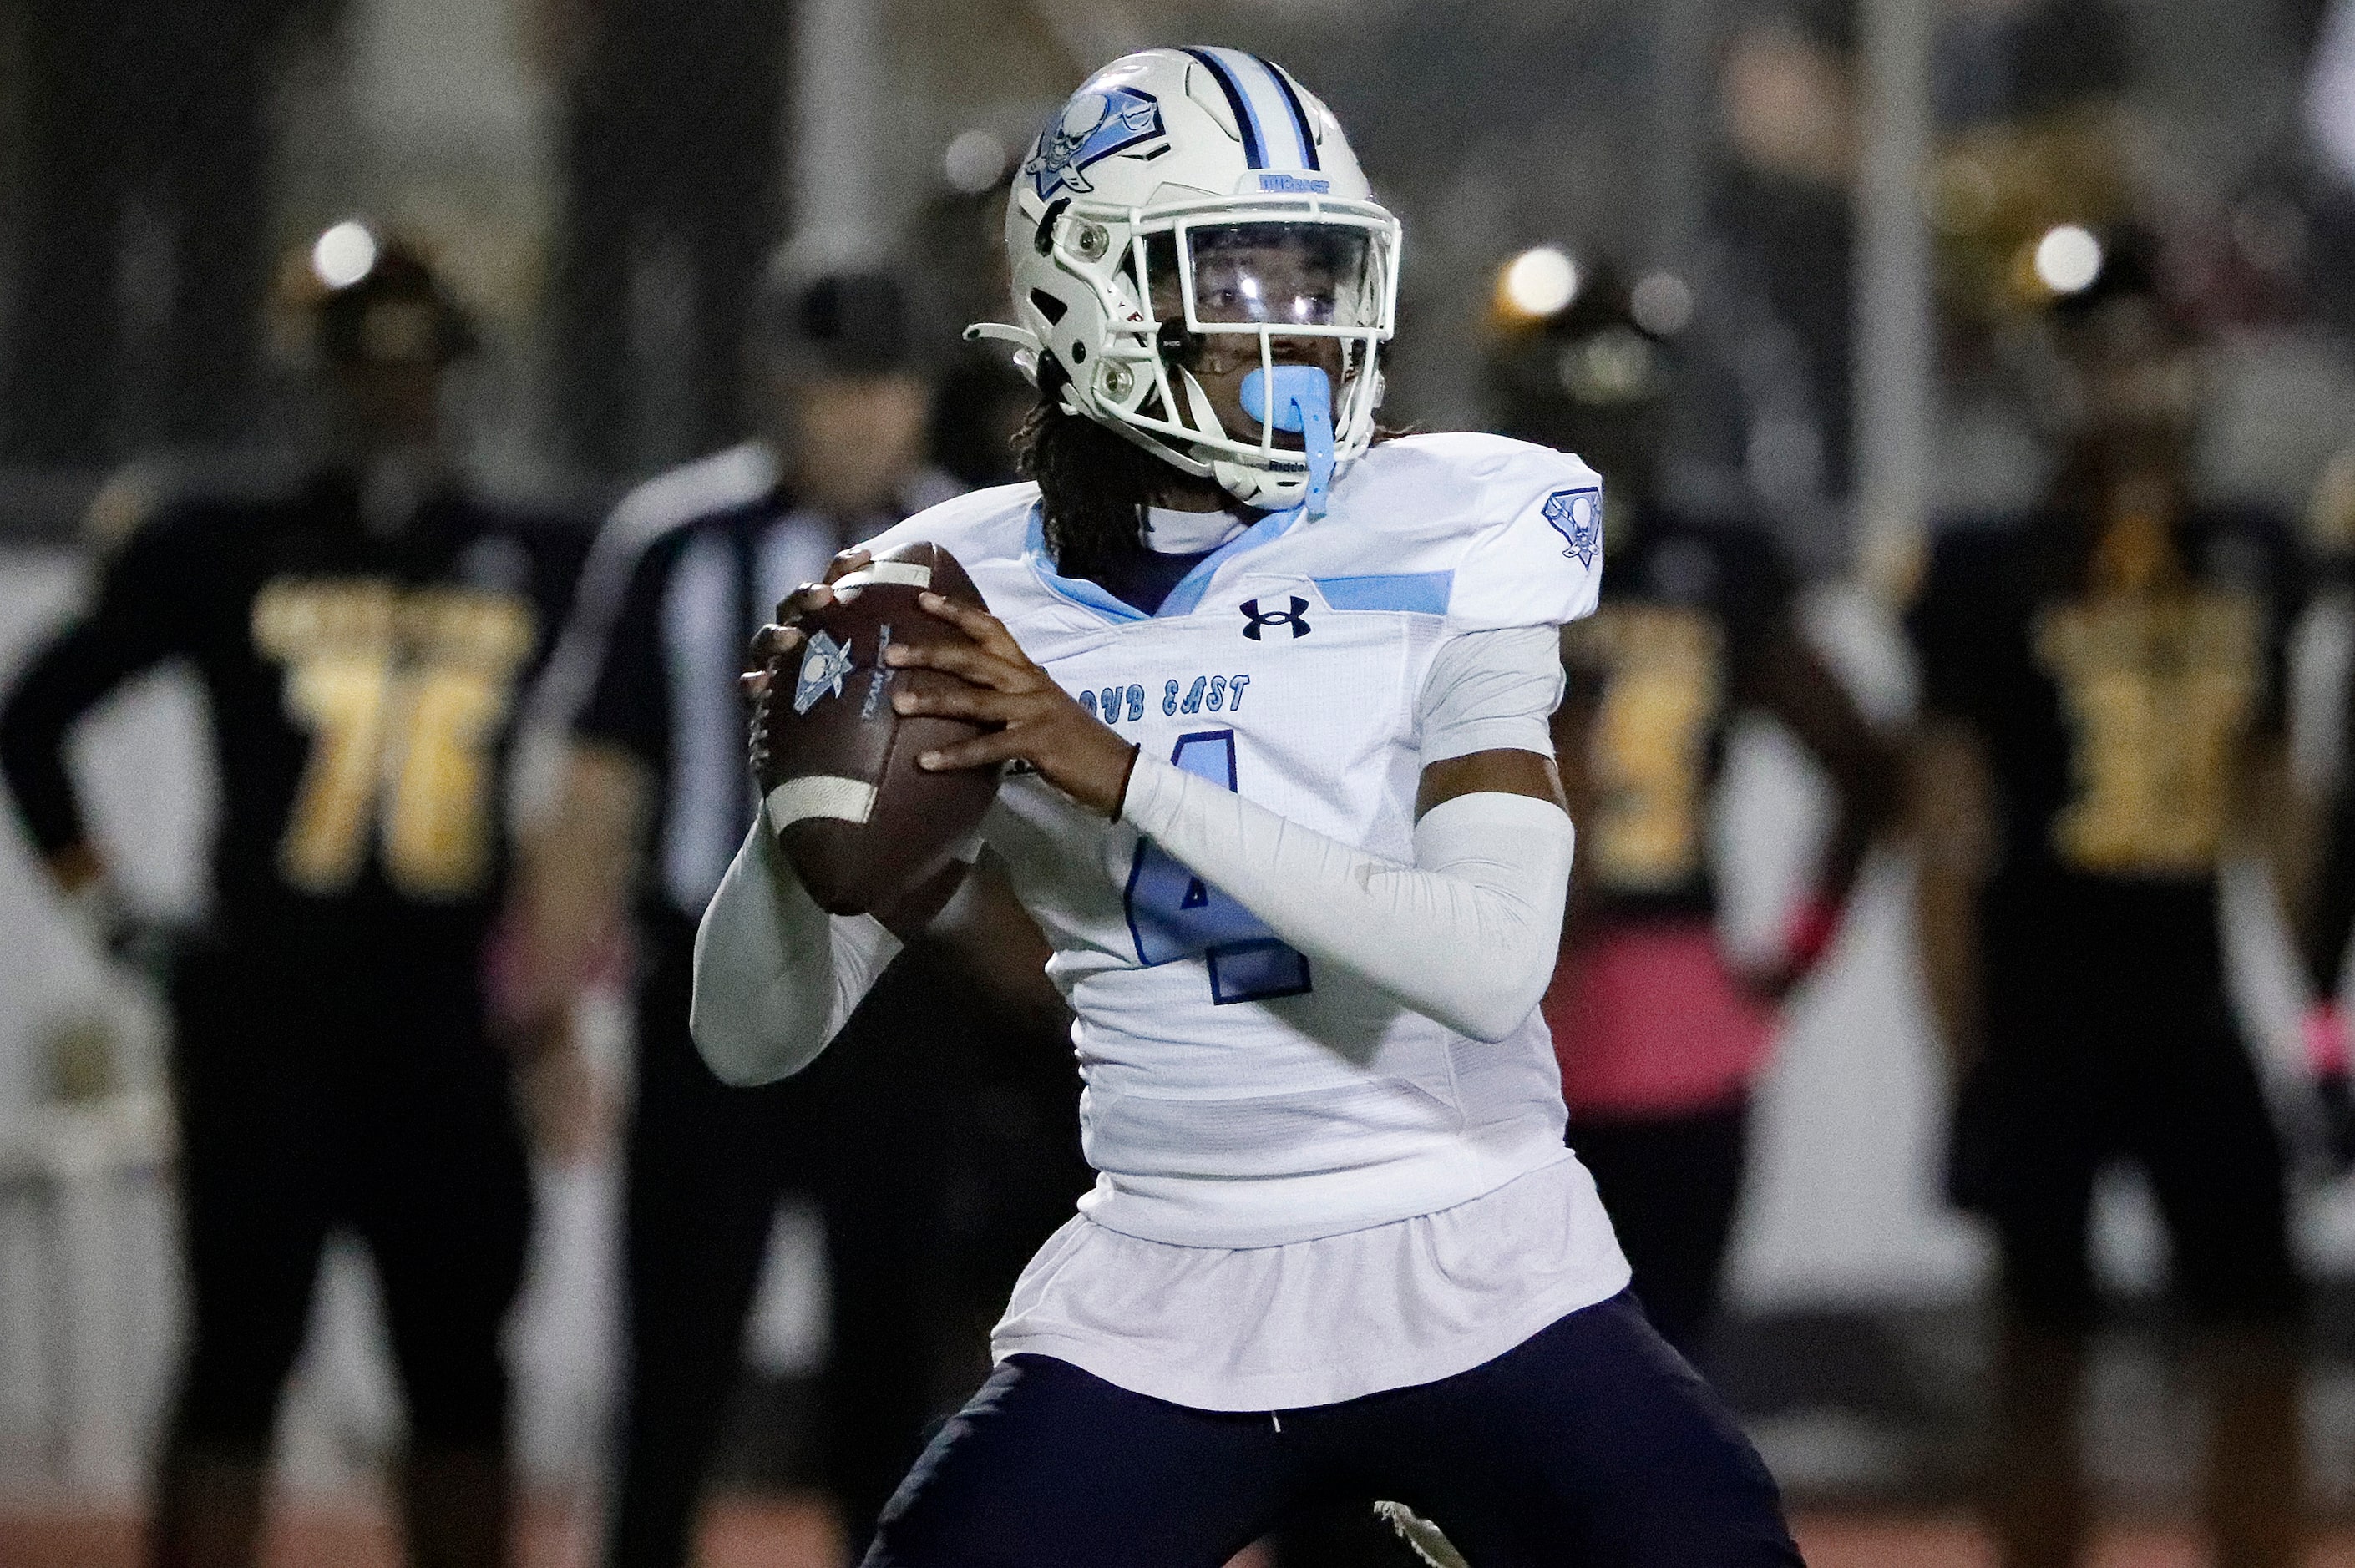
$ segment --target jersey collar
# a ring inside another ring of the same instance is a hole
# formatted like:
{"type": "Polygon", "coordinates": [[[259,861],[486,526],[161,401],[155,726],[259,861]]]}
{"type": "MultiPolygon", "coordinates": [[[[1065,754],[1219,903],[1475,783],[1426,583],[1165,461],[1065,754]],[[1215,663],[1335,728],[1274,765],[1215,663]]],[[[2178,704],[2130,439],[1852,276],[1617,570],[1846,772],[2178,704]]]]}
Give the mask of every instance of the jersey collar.
{"type": "Polygon", "coordinates": [[[1024,556],[1043,586],[1060,597],[1114,620],[1130,621],[1183,617],[1198,609],[1217,571],[1230,559],[1282,537],[1304,514],[1299,506],[1269,514],[1201,560],[1173,588],[1154,617],[1121,600],[1091,580],[1063,577],[1056,572],[1044,541],[1042,510],[1035,502],[1028,514],[1024,556]]]}

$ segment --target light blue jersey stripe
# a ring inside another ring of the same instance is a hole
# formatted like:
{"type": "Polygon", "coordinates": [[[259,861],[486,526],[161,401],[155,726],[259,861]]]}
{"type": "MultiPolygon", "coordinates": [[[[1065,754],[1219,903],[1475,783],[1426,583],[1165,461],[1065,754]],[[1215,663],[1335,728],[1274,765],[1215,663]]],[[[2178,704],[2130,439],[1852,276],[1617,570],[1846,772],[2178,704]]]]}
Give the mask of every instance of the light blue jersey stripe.
{"type": "Polygon", "coordinates": [[[1282,536],[1302,516],[1299,507],[1268,514],[1199,562],[1174,587],[1153,616],[1122,600],[1091,579],[1063,577],[1057,571],[1045,542],[1041,510],[1034,503],[1028,521],[1025,558],[1044,587],[1063,599],[1116,620],[1135,621],[1186,616],[1199,608],[1216,572],[1229,560],[1282,536]]]}
{"type": "Polygon", "coordinates": [[[1121,600],[1090,579],[1063,577],[1057,571],[1044,539],[1042,510],[1034,503],[1028,518],[1025,556],[1034,573],[1049,590],[1066,599],[1117,620],[1145,620],[1150,619],[1144,611],[1121,600]]]}
{"type": "Polygon", "coordinates": [[[1329,607],[1339,611],[1386,611],[1444,616],[1452,595],[1453,571],[1312,578],[1329,607]]]}

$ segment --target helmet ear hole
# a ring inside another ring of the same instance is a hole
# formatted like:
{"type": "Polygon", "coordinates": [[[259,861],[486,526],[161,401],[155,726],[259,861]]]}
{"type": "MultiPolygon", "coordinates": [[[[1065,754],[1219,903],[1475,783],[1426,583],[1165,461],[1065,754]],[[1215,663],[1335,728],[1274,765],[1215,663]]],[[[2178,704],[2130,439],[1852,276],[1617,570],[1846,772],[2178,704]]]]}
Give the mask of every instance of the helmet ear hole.
{"type": "Polygon", "coordinates": [[[1174,366],[1189,367],[1198,356],[1201,346],[1201,338],[1188,330],[1182,321],[1171,320],[1161,323],[1156,333],[1156,349],[1162,358],[1174,366]]]}
{"type": "Polygon", "coordinates": [[[1050,325],[1059,324],[1066,314],[1069,307],[1062,300],[1041,289],[1034,288],[1029,291],[1029,302],[1050,325]]]}

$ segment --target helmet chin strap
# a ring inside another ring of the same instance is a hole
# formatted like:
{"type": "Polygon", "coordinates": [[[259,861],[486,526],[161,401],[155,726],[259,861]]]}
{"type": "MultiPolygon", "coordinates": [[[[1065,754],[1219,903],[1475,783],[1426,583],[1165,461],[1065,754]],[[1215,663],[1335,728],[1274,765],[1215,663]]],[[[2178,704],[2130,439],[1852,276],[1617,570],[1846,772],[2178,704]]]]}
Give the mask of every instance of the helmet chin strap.
{"type": "MultiPolygon", "coordinates": [[[[1231,495],[1246,504],[1264,510],[1278,509],[1288,503],[1283,477],[1269,471],[1239,462],[1212,450],[1205,458],[1210,473],[1231,495]]],[[[1191,371],[1180,369],[1190,420],[1197,431],[1217,440],[1230,439],[1204,388],[1191,371]]]]}
{"type": "Polygon", "coordinates": [[[1191,370],[1181,368],[1180,373],[1188,407],[1188,416],[1195,428],[1203,434],[1217,439],[1225,439],[1227,434],[1206,391],[1191,370]]]}
{"type": "MultiPolygon", "coordinates": [[[[1213,453],[1206,459],[1210,471],[1231,495],[1247,504],[1264,510],[1280,510],[1299,503],[1305,477],[1312,501],[1308,515],[1321,518],[1325,510],[1324,497],[1335,460],[1329,406],[1329,385],[1323,371],[1312,367],[1280,366],[1277,374],[1304,369],[1316,378],[1314,391],[1303,387],[1287,400],[1280,384],[1276,429],[1307,432],[1309,473],[1303,477],[1243,463],[1213,453]],[[1317,411],[1312,422],[1289,412],[1305,400],[1317,411]],[[1322,431],[1321,468],[1318,456],[1318,429],[1322,431]]],[[[1179,369],[1190,419],[1197,431],[1217,440],[1230,439],[1206,391],[1191,371],[1179,369]]],[[[1241,393],[1247,414],[1265,426],[1263,408],[1253,400],[1253,389],[1262,384],[1263,371],[1255,369],[1247,375],[1241,393]]]]}

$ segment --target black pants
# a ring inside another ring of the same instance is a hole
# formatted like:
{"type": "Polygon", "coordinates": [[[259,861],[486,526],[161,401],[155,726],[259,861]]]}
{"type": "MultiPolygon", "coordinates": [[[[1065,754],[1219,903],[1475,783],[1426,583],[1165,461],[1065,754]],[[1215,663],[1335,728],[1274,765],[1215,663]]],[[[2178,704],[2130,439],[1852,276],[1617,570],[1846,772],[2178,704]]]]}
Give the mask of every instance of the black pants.
{"type": "Polygon", "coordinates": [[[2288,1245],[2283,1152],[2251,1060],[2232,1020],[2220,981],[2192,991],[2170,989],[2107,999],[2042,991],[2030,1009],[2019,989],[1997,984],[1988,1055],[1969,1073],[1957,1101],[1949,1172],[1953,1198],[1991,1221],[1999,1243],[2006,1302],[2018,1319],[2041,1330],[2078,1330],[2091,1323],[2096,1304],[2087,1237],[2095,1177],[2112,1161],[2130,1161],[2144,1170],[2169,1238],[2177,1294],[2200,1319],[2285,1322],[2296,1315],[2301,1295],[2288,1245]]]}
{"type": "Polygon", "coordinates": [[[1802,1561],[1785,1527],[1774,1480],[1713,1395],[1625,1295],[1564,1318],[1492,1361],[1453,1377],[1326,1406],[1276,1413],[1206,1413],[1128,1392],[1052,1357],[1015,1356],[943,1431],[888,1510],[867,1568],[1214,1568],[1299,1509],[1336,1497],[1400,1501],[1439,1526],[1475,1568],[1796,1568],[1802,1561]]]}
{"type": "Polygon", "coordinates": [[[248,953],[210,951],[185,958],[174,983],[184,1239],[192,1311],[171,1436],[176,1446],[232,1455],[266,1456],[284,1383],[302,1344],[325,1235],[346,1226],[366,1243],[376,1268],[413,1447],[421,1452],[503,1453],[507,1436],[507,1382],[498,1339],[521,1278],[530,1219],[529,1174],[512,1107],[506,1058],[483,1036],[479,992],[471,970],[417,967],[372,981],[248,953]]]}
{"type": "Polygon", "coordinates": [[[824,1385],[826,1478],[858,1542],[921,1448],[932,1407],[935,1331],[948,1129],[943,1084],[956,1065],[932,1044],[955,1037],[922,1006],[922,973],[898,965],[852,1027],[804,1075],[756,1089],[728,1088],[709,1074],[687,1033],[691,932],[648,943],[639,1007],[637,1099],[628,1153],[625,1241],[630,1360],[620,1487],[609,1548],[615,1568],[669,1568],[687,1561],[698,1500],[724,1408],[738,1378],[743,1331],[779,1199],[789,1191],[808,1195],[823,1215],[831,1283],[831,1349],[824,1385]]]}
{"type": "Polygon", "coordinates": [[[1684,1354],[1693,1356],[1713,1314],[1746,1161],[1751,1102],[1745,1095],[1723,1105],[1674,1117],[1604,1118],[1581,1113],[1571,1123],[1569,1140],[1593,1176],[1633,1271],[1633,1288],[1661,1335],[1684,1354]]]}

